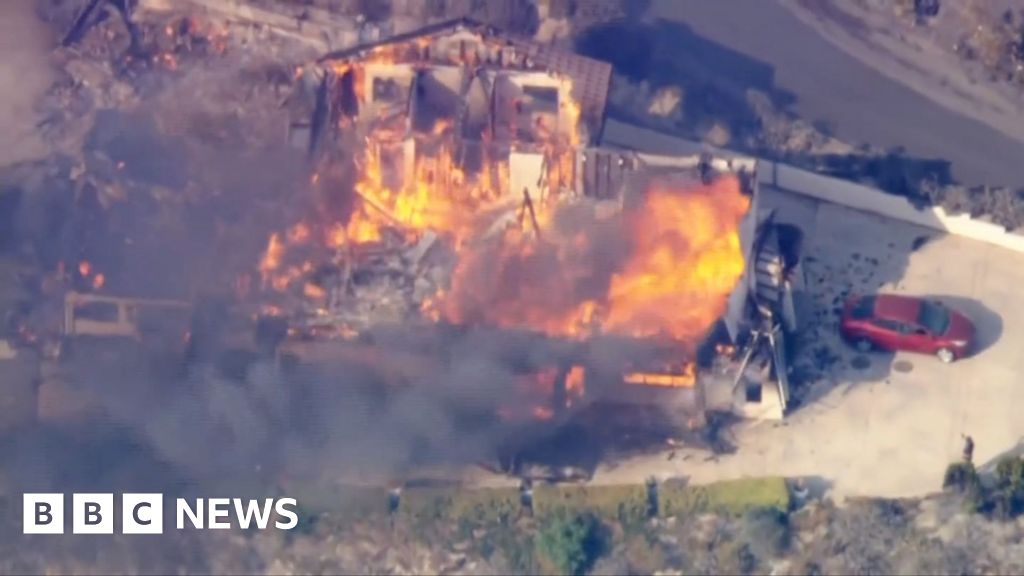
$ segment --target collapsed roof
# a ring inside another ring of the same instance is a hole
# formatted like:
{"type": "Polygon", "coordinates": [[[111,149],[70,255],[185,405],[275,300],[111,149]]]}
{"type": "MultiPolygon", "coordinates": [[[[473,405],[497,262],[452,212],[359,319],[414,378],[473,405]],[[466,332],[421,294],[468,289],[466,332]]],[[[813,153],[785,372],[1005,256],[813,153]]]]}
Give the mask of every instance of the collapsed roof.
{"type": "MultiPolygon", "coordinates": [[[[313,306],[317,323],[336,324],[341,315],[352,328],[385,317],[380,302],[409,302],[388,317],[395,321],[415,311],[459,323],[470,322],[564,333],[608,303],[608,293],[569,302],[582,293],[608,289],[612,275],[651,274],[649,267],[670,267],[654,274],[668,281],[653,295],[619,294],[619,309],[640,310],[624,300],[658,298],[675,307],[677,323],[669,330],[646,309],[647,320],[619,317],[613,322],[635,336],[637,324],[646,324],[644,336],[660,331],[693,341],[687,322],[700,333],[721,313],[751,251],[755,216],[752,160],[661,156],[597,147],[611,65],[507,37],[480,23],[459,19],[328,55],[299,71],[299,86],[305,88],[305,107],[297,108],[317,171],[312,182],[328,196],[351,188],[354,204],[346,222],[321,212],[292,229],[272,236],[261,270],[262,282],[281,292],[294,282],[295,292],[328,302],[313,306]],[[367,298],[372,314],[353,313],[360,298],[343,297],[361,290],[350,278],[385,278],[379,271],[405,268],[399,261],[413,261],[412,297],[367,298]],[[307,243],[309,237],[328,237],[326,260],[336,261],[333,286],[319,278],[311,287],[301,270],[317,271],[316,264],[288,263],[289,244],[307,243]],[[547,286],[565,295],[557,310],[549,306],[552,298],[534,292],[544,281],[538,252],[560,267],[575,266],[581,275],[578,286],[547,286]],[[396,258],[385,257],[371,266],[379,273],[355,274],[353,266],[367,246],[382,246],[396,258]],[[581,271],[596,264],[572,260],[585,243],[594,254],[631,251],[596,270],[581,271]],[[603,207],[574,209],[575,233],[590,239],[571,238],[557,220],[567,212],[566,206],[585,198],[603,207]],[[481,274],[492,279],[509,273],[508,282],[524,286],[513,294],[498,286],[481,293],[479,281],[459,282],[481,274]],[[452,256],[442,268],[426,256],[441,236],[452,256]],[[646,260],[643,250],[668,250],[673,258],[654,262],[627,262],[628,257],[646,260]],[[703,264],[719,272],[694,276],[704,257],[726,259],[726,264],[703,264]],[[655,187],[665,193],[659,208],[644,200],[655,187]],[[681,312],[683,308],[715,310],[708,320],[681,312]],[[530,317],[517,322],[493,316],[499,310],[530,317]],[[659,247],[665,238],[640,238],[653,229],[666,236],[673,246],[659,247]],[[608,214],[624,212],[614,225],[608,224],[608,214]],[[615,271],[615,266],[634,266],[633,272],[615,271]],[[596,230],[617,227],[611,234],[596,230]]],[[[743,297],[737,295],[729,308],[741,310],[743,297]]]]}
{"type": "MultiPolygon", "coordinates": [[[[418,69],[463,65],[476,73],[485,70],[502,70],[508,72],[542,72],[566,78],[571,86],[571,97],[580,105],[580,117],[591,137],[583,142],[593,143],[600,134],[603,123],[612,70],[611,64],[503,33],[485,24],[469,19],[456,19],[435,24],[379,41],[327,54],[319,61],[324,64],[335,65],[356,61],[365,63],[377,61],[395,66],[407,66],[418,69]]],[[[429,80],[437,81],[453,90],[458,96],[484,97],[479,84],[470,87],[471,82],[455,83],[452,73],[440,72],[429,80]]],[[[517,85],[520,89],[540,100],[539,107],[550,103],[542,89],[549,86],[533,86],[524,77],[517,85]],[[530,87],[538,89],[530,93],[530,87]]],[[[492,93],[494,75],[485,75],[492,81],[485,93],[501,98],[505,93],[492,93]]]]}

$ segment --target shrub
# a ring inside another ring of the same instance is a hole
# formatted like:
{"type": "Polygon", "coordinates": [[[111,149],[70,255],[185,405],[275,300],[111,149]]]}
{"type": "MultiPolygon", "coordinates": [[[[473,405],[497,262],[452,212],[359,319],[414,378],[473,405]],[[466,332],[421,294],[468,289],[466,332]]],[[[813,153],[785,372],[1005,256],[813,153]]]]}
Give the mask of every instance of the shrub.
{"type": "Polygon", "coordinates": [[[495,557],[503,559],[510,572],[517,574],[534,574],[538,572],[535,560],[536,541],[525,532],[512,525],[494,525],[485,530],[481,538],[474,540],[476,548],[483,557],[489,561],[496,562],[495,566],[502,566],[502,562],[495,557]]]}
{"type": "Polygon", "coordinates": [[[997,485],[1001,487],[1011,488],[1014,492],[1024,490],[1024,459],[1013,456],[1009,456],[1001,459],[997,464],[995,473],[997,485]]]}
{"type": "Polygon", "coordinates": [[[963,504],[966,511],[972,513],[983,512],[987,507],[988,496],[977,472],[973,464],[969,462],[956,462],[949,465],[946,470],[943,481],[943,489],[954,491],[964,496],[963,504]]]}
{"type": "Polygon", "coordinates": [[[759,508],[749,511],[744,515],[742,527],[742,540],[747,543],[754,554],[763,557],[779,556],[788,546],[790,537],[788,517],[776,509],[772,508],[759,508]]]}
{"type": "Polygon", "coordinates": [[[360,486],[332,486],[320,484],[291,484],[287,491],[296,498],[301,508],[311,514],[326,514],[341,522],[356,522],[386,515],[388,493],[386,489],[360,486]]]}
{"type": "Polygon", "coordinates": [[[1024,509],[1024,459],[1012,456],[1001,459],[997,464],[995,472],[996,485],[992,498],[995,514],[1005,519],[1016,518],[1024,509]]]}
{"type": "Polygon", "coordinates": [[[973,514],[986,511],[989,507],[988,496],[980,482],[969,484],[964,493],[964,510],[973,514]]]}
{"type": "Polygon", "coordinates": [[[602,541],[599,521],[591,514],[573,514],[562,512],[552,516],[540,530],[536,538],[536,545],[539,555],[562,574],[569,575],[581,574],[595,561],[602,551],[602,541]]]}
{"type": "Polygon", "coordinates": [[[976,486],[980,486],[980,478],[973,464],[969,462],[956,462],[949,465],[946,470],[943,481],[943,489],[951,490],[965,494],[976,486]]]}
{"type": "Polygon", "coordinates": [[[619,573],[652,574],[665,567],[666,563],[666,554],[656,538],[651,535],[639,534],[631,537],[627,540],[622,553],[627,564],[628,570],[620,570],[619,573]]]}

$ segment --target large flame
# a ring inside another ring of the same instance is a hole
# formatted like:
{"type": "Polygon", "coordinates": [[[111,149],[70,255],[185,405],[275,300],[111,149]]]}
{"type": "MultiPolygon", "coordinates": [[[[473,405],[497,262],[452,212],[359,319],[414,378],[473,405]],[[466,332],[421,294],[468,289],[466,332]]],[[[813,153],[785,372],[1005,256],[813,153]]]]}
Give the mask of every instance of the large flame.
{"type": "MultiPolygon", "coordinates": [[[[323,262],[349,261],[360,248],[401,243],[412,247],[428,230],[444,240],[458,256],[448,285],[417,304],[427,320],[531,330],[559,337],[582,338],[601,333],[656,339],[678,344],[679,359],[667,373],[636,371],[625,376],[626,383],[675,387],[693,385],[696,375],[691,361],[695,347],[726,309],[728,299],[746,267],[738,230],[751,205],[736,176],[722,175],[708,184],[656,181],[620,209],[588,202],[570,202],[556,192],[569,188],[577,174],[576,153],[582,144],[581,107],[573,98],[559,98],[554,127],[549,116],[537,116],[529,149],[544,154],[543,174],[536,185],[537,197],[511,187],[509,150],[493,145],[510,127],[486,128],[480,136],[478,166],[468,173],[463,127],[451,119],[437,119],[432,128],[409,131],[413,123],[359,119],[371,128],[357,131],[362,144],[351,161],[358,177],[350,189],[334,191],[354,196],[352,210],[347,215],[319,213],[270,237],[258,268],[264,290],[293,293],[319,307],[337,299],[313,274],[323,262]]],[[[377,48],[360,61],[329,64],[334,75],[351,74],[355,96],[361,105],[367,103],[369,67],[410,56],[421,58],[436,51],[415,43],[411,48],[377,48]]],[[[567,405],[585,394],[585,368],[574,365],[565,378],[567,405]]],[[[527,386],[542,398],[550,396],[555,376],[546,372],[527,386]]],[[[342,184],[317,172],[310,179],[310,186],[323,191],[342,184]]],[[[549,404],[527,402],[534,418],[551,418],[549,404]]],[[[353,128],[349,119],[342,119],[343,130],[353,128]]]]}
{"type": "Polygon", "coordinates": [[[613,225],[596,217],[583,223],[593,232],[557,229],[558,213],[551,217],[538,242],[516,230],[505,237],[497,248],[465,255],[456,269],[451,290],[437,303],[443,316],[456,323],[480,323],[504,327],[532,329],[559,336],[578,336],[601,331],[637,337],[662,337],[695,344],[724,313],[729,296],[744,271],[744,260],[739,235],[739,225],[749,209],[749,197],[742,193],[736,177],[721,177],[712,183],[676,190],[659,183],[650,188],[638,206],[626,210],[613,225]]]}
{"type": "MultiPolygon", "coordinates": [[[[376,244],[399,235],[412,244],[428,230],[449,239],[457,247],[489,224],[482,216],[517,200],[509,189],[509,157],[491,145],[496,135],[485,129],[477,142],[466,144],[453,119],[437,118],[429,130],[406,134],[408,125],[382,119],[362,139],[363,145],[353,160],[358,178],[351,190],[332,190],[336,194],[354,194],[353,211],[344,218],[315,214],[286,233],[277,232],[270,237],[258,268],[263,287],[280,292],[300,288],[308,294],[320,294],[302,278],[303,271],[313,269],[307,250],[293,250],[300,246],[305,247],[312,236],[327,253],[355,246],[376,244]],[[478,147],[481,156],[473,174],[467,174],[464,162],[468,147],[478,147]]],[[[572,97],[559,98],[560,120],[564,125],[555,130],[541,130],[536,146],[547,158],[544,188],[548,199],[570,183],[575,153],[582,140],[579,103],[572,97]]],[[[422,58],[424,53],[431,53],[421,41],[405,47],[385,46],[373,50],[357,62],[334,62],[326,65],[335,76],[352,75],[354,92],[361,105],[367,103],[366,79],[370,67],[391,63],[401,58],[422,58]]],[[[310,179],[310,186],[321,189],[341,185],[316,173],[310,179]]],[[[541,221],[546,217],[538,197],[535,216],[541,221]]],[[[562,78],[562,94],[568,94],[568,79],[562,78]]]]}
{"type": "Polygon", "coordinates": [[[682,191],[658,186],[649,191],[642,209],[628,213],[626,230],[633,244],[630,258],[623,270],[614,275],[607,297],[603,324],[606,329],[638,336],[667,335],[677,340],[692,341],[703,337],[712,324],[725,313],[727,300],[742,274],[745,264],[739,237],[739,224],[750,208],[749,197],[742,194],[738,178],[720,178],[712,184],[682,191]]]}

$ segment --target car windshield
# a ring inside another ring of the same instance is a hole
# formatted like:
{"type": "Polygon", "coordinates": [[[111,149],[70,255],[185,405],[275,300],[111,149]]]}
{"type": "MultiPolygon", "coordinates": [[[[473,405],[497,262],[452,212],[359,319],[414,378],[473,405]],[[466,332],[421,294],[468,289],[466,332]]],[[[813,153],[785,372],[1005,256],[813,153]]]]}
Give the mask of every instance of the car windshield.
{"type": "Polygon", "coordinates": [[[919,312],[918,322],[933,334],[940,335],[945,333],[949,326],[950,320],[949,312],[942,306],[936,303],[928,302],[923,302],[919,312]]]}

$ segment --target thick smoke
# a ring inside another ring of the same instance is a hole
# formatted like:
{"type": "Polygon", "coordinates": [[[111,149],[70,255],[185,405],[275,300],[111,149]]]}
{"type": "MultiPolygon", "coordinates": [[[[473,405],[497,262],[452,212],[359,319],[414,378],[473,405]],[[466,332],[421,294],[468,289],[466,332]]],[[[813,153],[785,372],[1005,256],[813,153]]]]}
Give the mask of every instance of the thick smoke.
{"type": "MultiPolygon", "coordinates": [[[[365,476],[379,482],[424,464],[467,463],[491,458],[508,435],[506,425],[493,417],[523,371],[501,355],[502,346],[493,343],[479,348],[473,335],[415,335],[401,328],[377,335],[376,358],[362,354],[357,346],[346,356],[298,366],[257,357],[245,358],[225,370],[223,355],[214,344],[191,365],[182,363],[180,336],[151,345],[76,342],[59,369],[60,386],[50,386],[56,375],[44,375],[50,388],[85,399],[104,414],[82,424],[52,423],[13,439],[1,451],[12,483],[37,490],[42,486],[63,490],[85,483],[103,491],[125,488],[148,490],[255,483],[270,486],[288,478],[338,479],[365,476]],[[44,446],[38,455],[25,446],[44,446]]],[[[21,249],[48,276],[63,262],[69,270],[84,259],[106,276],[105,294],[197,301],[206,292],[231,293],[236,276],[253,271],[269,231],[279,228],[308,206],[308,170],[301,152],[264,141],[280,140],[281,118],[217,117],[205,108],[218,98],[185,98],[200,87],[229,85],[238,91],[255,81],[261,90],[243,95],[252,110],[279,110],[280,98],[250,66],[240,66],[244,79],[213,79],[230,65],[223,62],[218,70],[189,73],[128,111],[102,110],[92,119],[81,158],[53,158],[8,172],[23,191],[15,219],[14,249],[21,249]]],[[[31,310],[42,326],[60,317],[55,294],[35,293],[31,310]]]]}
{"type": "Polygon", "coordinates": [[[443,342],[448,353],[435,358],[419,359],[395,346],[385,334],[375,349],[394,352],[394,360],[384,357],[358,361],[361,349],[333,362],[289,367],[268,358],[251,362],[242,379],[228,379],[213,366],[196,366],[180,378],[159,377],[147,361],[120,356],[108,363],[95,362],[95,357],[75,363],[73,379],[81,386],[89,386],[107,414],[107,420],[135,433],[153,449],[155,455],[189,483],[217,487],[247,478],[273,484],[288,479],[386,482],[407,477],[414,467],[482,462],[492,459],[518,429],[493,417],[502,403],[515,402],[516,361],[527,369],[551,359],[552,351],[543,343],[527,338],[517,342],[496,333],[468,333],[457,335],[431,333],[416,338],[443,342]]]}
{"type": "Polygon", "coordinates": [[[518,234],[510,234],[463,254],[455,271],[451,291],[444,300],[444,316],[458,323],[501,325],[517,327],[549,327],[552,332],[562,332],[582,302],[602,301],[607,294],[614,274],[622,269],[631,252],[629,236],[625,232],[621,212],[599,217],[596,204],[582,203],[561,208],[555,212],[553,222],[543,228],[538,238],[526,238],[518,234]]]}

